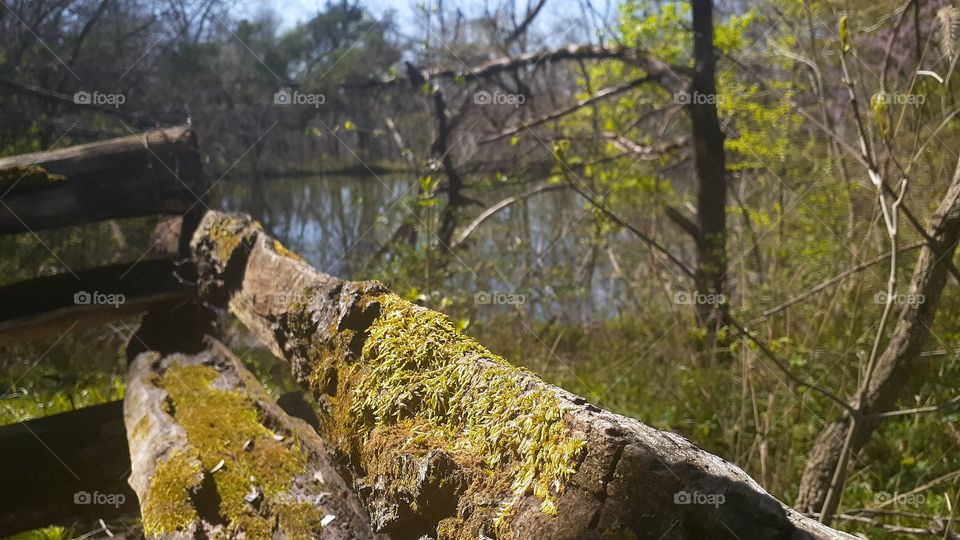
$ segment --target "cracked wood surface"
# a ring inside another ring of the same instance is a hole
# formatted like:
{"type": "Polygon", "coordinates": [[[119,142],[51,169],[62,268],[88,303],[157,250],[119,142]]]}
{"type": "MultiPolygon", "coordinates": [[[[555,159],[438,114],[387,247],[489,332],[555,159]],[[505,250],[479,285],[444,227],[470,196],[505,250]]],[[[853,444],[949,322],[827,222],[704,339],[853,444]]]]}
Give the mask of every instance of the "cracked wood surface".
{"type": "Polygon", "coordinates": [[[677,436],[589,404],[586,399],[546,383],[530,373],[510,366],[474,341],[457,333],[441,314],[402,301],[377,282],[347,282],[317,271],[266,234],[248,216],[209,212],[190,243],[199,274],[198,289],[204,299],[228,308],[277,355],[288,360],[295,377],[327,407],[320,434],[336,448],[339,464],[370,513],[373,528],[394,538],[672,538],[853,538],[800,516],[768,494],[741,469],[677,436]]]}

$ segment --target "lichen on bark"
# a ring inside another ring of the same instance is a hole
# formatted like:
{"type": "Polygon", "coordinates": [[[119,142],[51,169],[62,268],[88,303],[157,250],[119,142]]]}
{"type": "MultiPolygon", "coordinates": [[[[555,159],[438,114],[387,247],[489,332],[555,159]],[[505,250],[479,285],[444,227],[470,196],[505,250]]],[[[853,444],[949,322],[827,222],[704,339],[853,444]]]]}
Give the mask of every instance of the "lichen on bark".
{"type": "Polygon", "coordinates": [[[8,192],[16,193],[49,187],[65,181],[66,177],[62,175],[51,173],[43,167],[38,165],[30,166],[17,166],[0,170],[0,192],[7,196],[8,192]]]}

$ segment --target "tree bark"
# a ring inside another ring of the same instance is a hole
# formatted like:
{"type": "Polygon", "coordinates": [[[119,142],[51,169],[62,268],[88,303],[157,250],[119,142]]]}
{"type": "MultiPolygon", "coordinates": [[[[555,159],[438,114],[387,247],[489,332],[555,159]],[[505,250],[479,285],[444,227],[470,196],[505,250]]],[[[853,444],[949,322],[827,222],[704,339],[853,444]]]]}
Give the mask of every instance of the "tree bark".
{"type": "MultiPolygon", "coordinates": [[[[932,217],[927,233],[931,241],[922,248],[915,265],[908,293],[924,301],[908,303],[902,311],[888,343],[878,360],[873,374],[863,394],[853,406],[859,417],[851,440],[850,455],[856,455],[868,441],[881,420],[876,414],[889,411],[913,381],[923,380],[917,373],[921,366],[915,362],[930,333],[948,276],[948,266],[954,255],[960,236],[960,161],[947,193],[932,217]]],[[[820,512],[834,473],[851,420],[851,413],[845,412],[835,421],[824,428],[815,441],[805,467],[795,508],[805,512],[820,512]]]]}
{"type": "MultiPolygon", "coordinates": [[[[720,295],[724,292],[724,278],[727,271],[726,248],[726,212],[727,184],[725,167],[724,136],[719,122],[716,105],[717,93],[715,78],[716,57],[714,48],[713,11],[712,0],[692,0],[695,68],[690,88],[689,105],[697,181],[697,218],[698,222],[696,284],[699,293],[720,295]]],[[[715,331],[721,322],[721,311],[711,304],[697,302],[698,323],[715,331]]]]}
{"type": "Polygon", "coordinates": [[[285,414],[256,380],[224,346],[207,337],[207,350],[192,355],[159,353],[151,351],[140,353],[130,366],[124,407],[132,469],[129,481],[140,501],[145,534],[149,538],[204,538],[223,537],[364,539],[373,538],[365,511],[329,461],[328,447],[308,424],[285,414]]]}
{"type": "Polygon", "coordinates": [[[266,234],[246,216],[208,213],[192,241],[201,297],[228,308],[276,354],[290,361],[293,373],[327,408],[320,431],[336,448],[343,469],[369,511],[374,529],[398,539],[437,538],[602,538],[619,535],[641,538],[851,538],[796,514],[768,494],[739,468],[696,447],[685,439],[601,409],[508,363],[457,331],[444,316],[400,299],[375,282],[349,282],[318,272],[266,234]]]}

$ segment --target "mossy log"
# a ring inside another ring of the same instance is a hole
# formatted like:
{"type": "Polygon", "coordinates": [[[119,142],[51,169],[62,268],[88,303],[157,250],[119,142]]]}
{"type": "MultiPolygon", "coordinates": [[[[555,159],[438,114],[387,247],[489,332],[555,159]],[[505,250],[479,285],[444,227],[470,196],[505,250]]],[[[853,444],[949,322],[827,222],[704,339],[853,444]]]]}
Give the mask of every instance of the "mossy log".
{"type": "Polygon", "coordinates": [[[771,496],[738,467],[704,451],[682,437],[650,428],[638,421],[605,411],[504,361],[457,331],[444,315],[406,302],[375,282],[349,282],[318,272],[266,234],[246,216],[211,212],[204,217],[192,241],[200,294],[208,301],[225,305],[278,355],[289,360],[294,374],[328,409],[319,432],[338,450],[376,530],[397,538],[544,538],[664,538],[851,538],[798,515],[771,496]]]}
{"type": "Polygon", "coordinates": [[[144,532],[148,538],[205,538],[374,539],[367,516],[355,495],[329,462],[329,449],[309,425],[284,413],[256,380],[223,345],[207,337],[207,350],[191,355],[177,353],[164,356],[154,351],[141,352],[130,365],[123,417],[127,429],[132,469],[129,481],[140,501],[144,532]]]}

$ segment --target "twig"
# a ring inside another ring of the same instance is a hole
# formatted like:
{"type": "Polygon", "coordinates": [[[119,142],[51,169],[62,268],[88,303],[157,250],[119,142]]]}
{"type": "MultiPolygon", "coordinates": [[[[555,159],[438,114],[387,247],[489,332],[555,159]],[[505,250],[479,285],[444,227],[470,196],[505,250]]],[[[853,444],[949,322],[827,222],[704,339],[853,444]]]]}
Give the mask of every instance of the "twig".
{"type": "MultiPolygon", "coordinates": [[[[763,316],[756,319],[750,322],[751,326],[758,324],[767,320],[771,316],[780,312],[802,301],[851,275],[884,261],[890,257],[892,253],[888,252],[848,269],[824,281],[802,293],[781,304],[763,311],[763,316]]],[[[923,241],[917,241],[899,249],[899,253],[906,253],[918,249],[927,243],[923,241]]]]}
{"type": "Polygon", "coordinates": [[[563,184],[554,184],[552,185],[546,185],[535,188],[522,194],[505,198],[487,209],[478,216],[465,228],[460,233],[451,246],[451,250],[459,247],[478,226],[498,212],[508,206],[542,193],[570,187],[563,184]]]}

